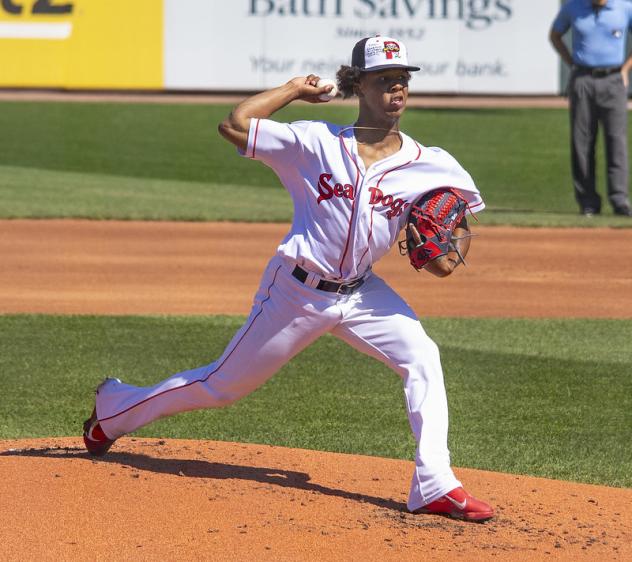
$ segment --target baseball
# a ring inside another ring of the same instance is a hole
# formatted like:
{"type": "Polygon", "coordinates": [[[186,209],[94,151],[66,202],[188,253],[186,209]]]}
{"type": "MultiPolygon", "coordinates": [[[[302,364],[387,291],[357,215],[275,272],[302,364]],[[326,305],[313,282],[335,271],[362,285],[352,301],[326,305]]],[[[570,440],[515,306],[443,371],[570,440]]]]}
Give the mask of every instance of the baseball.
{"type": "Polygon", "coordinates": [[[338,93],[338,89],[335,81],[331,79],[327,78],[321,78],[317,83],[317,87],[321,87],[331,85],[334,87],[329,93],[324,93],[319,95],[319,99],[323,101],[329,101],[335,97],[338,93]]]}

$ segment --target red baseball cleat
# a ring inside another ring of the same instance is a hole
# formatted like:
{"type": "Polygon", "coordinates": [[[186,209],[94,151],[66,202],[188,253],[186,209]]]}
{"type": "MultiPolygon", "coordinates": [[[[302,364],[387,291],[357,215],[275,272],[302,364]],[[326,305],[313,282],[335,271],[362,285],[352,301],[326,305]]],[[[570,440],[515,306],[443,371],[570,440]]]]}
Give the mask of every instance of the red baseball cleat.
{"type": "Polygon", "coordinates": [[[494,515],[494,511],[492,507],[485,503],[473,497],[461,487],[457,487],[438,499],[414,511],[414,513],[443,515],[458,519],[469,521],[482,522],[491,519],[494,515]]]}
{"type": "Polygon", "coordinates": [[[104,433],[100,425],[96,415],[96,407],[92,413],[89,419],[84,422],[83,427],[83,438],[85,446],[89,453],[94,456],[102,456],[106,454],[114,442],[115,440],[109,439],[104,433]]]}
{"type": "MultiPolygon", "coordinates": [[[[92,456],[102,456],[106,454],[115,440],[107,437],[103,431],[98,420],[95,406],[91,415],[83,424],[83,438],[86,449],[92,456]]],[[[96,391],[97,395],[100,389],[109,382],[115,382],[120,383],[119,379],[106,378],[99,386],[96,391]]]]}

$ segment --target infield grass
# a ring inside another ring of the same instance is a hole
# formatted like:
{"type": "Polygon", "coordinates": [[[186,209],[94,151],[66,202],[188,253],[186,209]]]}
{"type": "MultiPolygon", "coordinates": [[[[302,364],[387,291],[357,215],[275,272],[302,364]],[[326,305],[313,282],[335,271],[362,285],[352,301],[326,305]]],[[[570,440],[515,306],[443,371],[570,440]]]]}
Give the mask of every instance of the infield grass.
{"type": "MultiPolygon", "coordinates": [[[[273,173],[263,165],[239,157],[233,147],[220,138],[215,127],[230,110],[229,105],[187,105],[167,104],[0,102],[0,197],[0,218],[41,217],[70,217],[112,219],[291,221],[292,204],[273,173]]],[[[410,108],[403,118],[402,129],[427,146],[438,145],[450,151],[476,179],[489,207],[480,217],[481,224],[502,224],[558,226],[632,226],[630,219],[610,216],[609,205],[604,201],[603,216],[588,220],[578,216],[569,177],[568,116],[566,109],[464,109],[436,110],[410,108]]],[[[278,120],[325,119],[340,123],[351,123],[357,114],[352,107],[296,104],[277,113],[278,120]]],[[[605,194],[602,149],[600,142],[598,162],[600,192],[605,194]]]]}
{"type": "MultiPolygon", "coordinates": [[[[632,486],[632,357],[628,348],[632,337],[632,320],[557,320],[425,319],[423,325],[441,348],[451,413],[450,443],[453,465],[626,487],[632,486]]],[[[79,435],[81,423],[92,407],[93,389],[104,376],[117,376],[130,384],[150,385],[173,373],[209,363],[219,355],[244,319],[229,317],[117,317],[0,315],[0,438],[16,438],[79,435]]],[[[229,408],[186,413],[157,422],[137,432],[143,436],[205,439],[260,443],[406,459],[412,459],[414,445],[407,422],[399,378],[378,362],[361,355],[331,336],[325,336],[298,356],[255,393],[229,408]]]]}

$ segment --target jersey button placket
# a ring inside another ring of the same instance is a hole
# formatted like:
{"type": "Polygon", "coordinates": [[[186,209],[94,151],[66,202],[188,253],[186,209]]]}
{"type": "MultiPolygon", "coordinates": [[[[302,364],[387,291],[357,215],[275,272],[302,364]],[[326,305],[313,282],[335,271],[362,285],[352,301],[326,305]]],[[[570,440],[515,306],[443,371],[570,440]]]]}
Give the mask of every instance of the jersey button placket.
{"type": "MultiPolygon", "coordinates": [[[[357,143],[354,139],[350,150],[347,144],[343,140],[342,143],[347,156],[354,164],[349,173],[356,175],[353,204],[351,210],[351,216],[349,220],[349,229],[345,246],[339,268],[339,272],[341,279],[347,278],[346,272],[349,276],[353,276],[355,268],[355,240],[364,182],[366,177],[366,172],[364,166],[357,149],[357,143]],[[351,259],[353,262],[345,268],[345,265],[350,263],[351,259]]],[[[341,296],[349,296],[347,295],[338,295],[341,296]]]]}
{"type": "Polygon", "coordinates": [[[370,188],[376,177],[377,173],[370,174],[367,172],[363,179],[363,188],[366,183],[367,188],[362,190],[361,196],[358,200],[358,206],[359,206],[354,245],[354,262],[359,275],[360,269],[368,254],[371,233],[374,222],[373,214],[375,210],[374,206],[370,204],[371,193],[370,188]]]}

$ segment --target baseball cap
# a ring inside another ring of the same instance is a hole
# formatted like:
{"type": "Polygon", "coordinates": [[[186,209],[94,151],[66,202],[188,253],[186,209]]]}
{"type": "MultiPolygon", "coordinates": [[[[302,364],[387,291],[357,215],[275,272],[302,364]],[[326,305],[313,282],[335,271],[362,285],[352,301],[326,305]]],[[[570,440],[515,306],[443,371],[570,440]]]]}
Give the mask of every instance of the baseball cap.
{"type": "Polygon", "coordinates": [[[365,38],[356,43],[352,52],[352,56],[351,65],[359,68],[365,72],[377,71],[392,68],[402,68],[411,71],[419,71],[420,67],[412,66],[408,64],[407,50],[405,46],[401,41],[388,37],[379,36],[365,38]]]}

